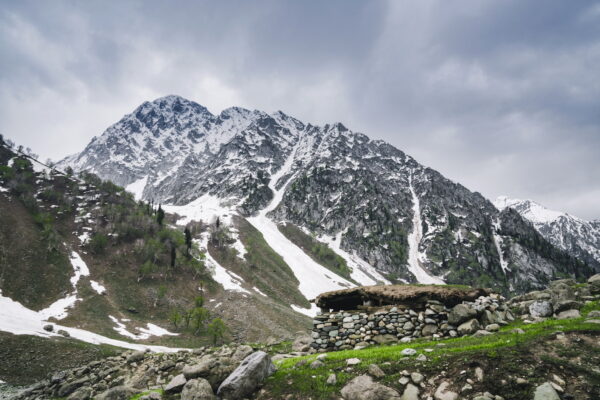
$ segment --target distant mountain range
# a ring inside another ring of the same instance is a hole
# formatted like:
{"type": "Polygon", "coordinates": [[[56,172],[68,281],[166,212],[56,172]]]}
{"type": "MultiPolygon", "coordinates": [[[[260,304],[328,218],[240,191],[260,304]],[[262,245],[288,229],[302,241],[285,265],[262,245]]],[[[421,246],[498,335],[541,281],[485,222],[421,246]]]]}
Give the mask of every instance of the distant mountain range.
{"type": "Polygon", "coordinates": [[[496,199],[495,204],[498,209],[512,208],[527,220],[531,222],[538,232],[551,243],[559,248],[597,268],[600,263],[600,220],[586,221],[564,212],[550,210],[531,200],[511,199],[505,196],[501,196],[496,199]]]}
{"type": "MultiPolygon", "coordinates": [[[[166,209],[181,215],[180,224],[199,218],[209,223],[219,217],[235,230],[240,221],[248,222],[261,232],[269,246],[281,255],[299,281],[300,291],[308,298],[324,290],[341,288],[354,284],[372,284],[379,281],[396,281],[430,283],[461,283],[493,287],[504,292],[521,292],[542,286],[555,277],[588,275],[597,268],[598,242],[585,247],[588,257],[558,243],[518,208],[497,208],[483,196],[445,178],[389,144],[350,130],[340,123],[317,126],[302,122],[280,111],[272,114],[233,107],[214,115],[201,105],[177,96],[167,96],[143,104],[92,140],[83,151],[61,161],[58,166],[91,172],[128,188],[139,199],[167,204],[166,209]],[[301,240],[309,240],[315,245],[329,245],[349,271],[347,275],[326,266],[301,240]]],[[[245,244],[236,247],[243,253],[245,244]]]]}

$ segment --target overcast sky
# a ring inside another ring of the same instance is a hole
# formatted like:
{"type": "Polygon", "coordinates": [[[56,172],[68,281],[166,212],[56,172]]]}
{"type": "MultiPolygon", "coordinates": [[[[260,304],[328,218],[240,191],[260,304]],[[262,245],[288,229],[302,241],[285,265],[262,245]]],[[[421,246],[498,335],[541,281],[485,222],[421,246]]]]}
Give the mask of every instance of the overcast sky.
{"type": "Polygon", "coordinates": [[[340,121],[353,130],[388,141],[426,165],[492,199],[501,194],[519,198],[531,198],[543,204],[588,219],[600,218],[600,2],[527,0],[482,1],[399,1],[161,1],[0,1],[0,132],[46,158],[58,159],[83,149],[89,140],[144,101],[176,93],[208,107],[214,113],[234,105],[271,112],[279,109],[304,121],[319,124],[340,121]]]}

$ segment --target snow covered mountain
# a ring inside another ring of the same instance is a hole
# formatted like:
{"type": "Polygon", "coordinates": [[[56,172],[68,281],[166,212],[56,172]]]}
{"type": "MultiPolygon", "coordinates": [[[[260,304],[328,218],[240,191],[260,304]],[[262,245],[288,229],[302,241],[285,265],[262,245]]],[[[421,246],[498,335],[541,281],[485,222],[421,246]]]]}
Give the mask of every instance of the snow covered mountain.
{"type": "MultiPolygon", "coordinates": [[[[270,247],[281,256],[299,282],[299,289],[307,299],[321,292],[356,284],[372,284],[378,281],[397,281],[431,283],[462,283],[494,287],[502,291],[524,291],[542,286],[556,276],[584,276],[592,273],[590,267],[551,245],[517,213],[508,208],[501,212],[483,196],[445,178],[389,144],[350,130],[340,123],[317,126],[304,123],[279,111],[272,114],[232,107],[215,116],[200,105],[177,96],[168,96],[143,104],[97,137],[81,152],[60,162],[61,167],[71,166],[75,171],[89,171],[126,187],[141,199],[168,204],[165,208],[180,215],[180,225],[195,220],[211,222],[218,218],[231,226],[234,236],[240,223],[248,223],[260,232],[270,247]],[[333,270],[311,249],[325,243],[343,260],[341,270],[333,270]],[[293,236],[288,225],[298,227],[293,236]],[[351,272],[345,275],[340,271],[347,267],[351,272]],[[308,239],[313,245],[301,247],[308,239]]],[[[247,244],[234,237],[234,245],[243,260],[247,244]]]]}
{"type": "Polygon", "coordinates": [[[567,213],[551,210],[531,200],[511,199],[505,196],[499,196],[494,203],[498,209],[512,208],[531,223],[549,242],[591,265],[600,266],[600,221],[585,221],[567,213]]]}

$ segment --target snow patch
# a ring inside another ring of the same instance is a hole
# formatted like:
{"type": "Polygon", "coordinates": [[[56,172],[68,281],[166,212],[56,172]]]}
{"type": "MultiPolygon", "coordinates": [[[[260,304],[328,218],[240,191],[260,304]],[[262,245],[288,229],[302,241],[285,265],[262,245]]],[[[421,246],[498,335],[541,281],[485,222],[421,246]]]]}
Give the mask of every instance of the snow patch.
{"type": "Polygon", "coordinates": [[[90,283],[92,287],[92,289],[96,291],[97,293],[102,295],[102,294],[106,293],[106,289],[104,286],[97,282],[93,280],[91,280],[90,283]]]}
{"type": "Polygon", "coordinates": [[[125,189],[133,194],[136,201],[138,201],[142,199],[143,192],[146,186],[148,178],[148,176],[144,176],[144,177],[128,185],[127,185],[125,189]]]}
{"type": "Polygon", "coordinates": [[[151,323],[147,323],[147,328],[137,328],[135,329],[142,333],[136,334],[132,333],[127,330],[126,326],[123,322],[130,321],[127,319],[122,319],[120,320],[110,314],[109,317],[116,325],[113,329],[123,336],[131,338],[135,340],[143,340],[147,339],[152,336],[177,336],[177,333],[172,333],[165,329],[151,323]]]}
{"type": "Polygon", "coordinates": [[[205,194],[197,199],[183,206],[171,205],[161,205],[165,212],[176,214],[182,217],[176,222],[177,225],[184,226],[193,221],[202,221],[206,223],[212,223],[219,217],[221,222],[228,224],[230,224],[231,215],[235,212],[233,207],[222,206],[222,200],[215,196],[209,194],[205,194]]]}

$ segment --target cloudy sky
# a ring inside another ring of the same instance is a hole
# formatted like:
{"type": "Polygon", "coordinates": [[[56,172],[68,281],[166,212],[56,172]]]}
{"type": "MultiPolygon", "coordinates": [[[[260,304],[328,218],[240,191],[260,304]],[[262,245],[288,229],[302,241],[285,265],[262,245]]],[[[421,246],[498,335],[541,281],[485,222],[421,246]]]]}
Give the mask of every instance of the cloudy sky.
{"type": "Polygon", "coordinates": [[[168,94],[179,94],[208,107],[214,113],[233,105],[270,111],[282,110],[307,122],[321,124],[338,121],[353,129],[388,141],[452,179],[491,198],[501,194],[531,199],[587,219],[600,218],[600,2],[584,1],[523,0],[485,1],[376,0],[372,1],[112,1],[3,1],[0,10],[0,133],[31,148],[43,157],[57,159],[80,150],[96,135],[144,101],[168,94]]]}

